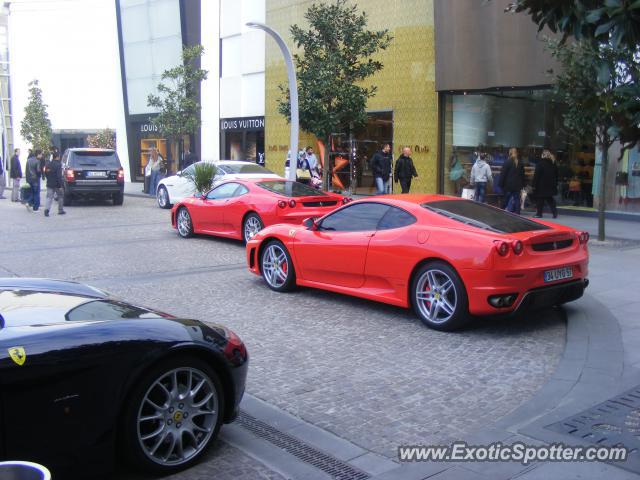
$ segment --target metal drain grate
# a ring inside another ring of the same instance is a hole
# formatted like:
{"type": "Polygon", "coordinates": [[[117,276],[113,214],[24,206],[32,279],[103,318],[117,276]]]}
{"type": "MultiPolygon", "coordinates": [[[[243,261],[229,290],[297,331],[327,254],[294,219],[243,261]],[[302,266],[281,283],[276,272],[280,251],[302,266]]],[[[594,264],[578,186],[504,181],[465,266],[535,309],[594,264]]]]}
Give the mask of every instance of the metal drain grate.
{"type": "Polygon", "coordinates": [[[338,480],[366,480],[370,478],[370,475],[332,456],[301,441],[242,411],[241,411],[237,420],[240,425],[251,432],[255,435],[269,442],[306,463],[311,465],[338,480]]]}
{"type": "Polygon", "coordinates": [[[547,429],[569,435],[597,445],[612,446],[622,445],[629,450],[629,454],[625,462],[612,462],[612,464],[640,474],[640,385],[629,391],[562,421],[549,425],[547,429]]]}

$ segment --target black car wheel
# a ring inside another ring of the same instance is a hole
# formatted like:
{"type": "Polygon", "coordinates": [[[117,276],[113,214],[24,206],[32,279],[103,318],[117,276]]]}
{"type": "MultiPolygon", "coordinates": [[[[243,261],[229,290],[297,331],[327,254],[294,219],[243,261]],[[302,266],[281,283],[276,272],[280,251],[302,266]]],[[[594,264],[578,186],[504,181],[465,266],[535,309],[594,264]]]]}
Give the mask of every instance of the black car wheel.
{"type": "Polygon", "coordinates": [[[422,266],[414,276],[411,289],[413,307],[415,312],[425,325],[436,330],[449,331],[460,328],[469,321],[468,304],[468,299],[465,288],[456,271],[445,262],[433,261],[422,266]]]}
{"type": "Polygon", "coordinates": [[[258,232],[264,228],[264,224],[261,219],[259,215],[255,213],[251,213],[246,216],[244,220],[242,229],[244,242],[246,243],[254,237],[258,232]]]}
{"type": "Polygon", "coordinates": [[[63,204],[64,206],[68,206],[72,205],[73,201],[73,197],[71,193],[65,188],[64,190],[63,188],[63,204]]]}
{"type": "Polygon", "coordinates": [[[190,238],[193,234],[193,225],[191,217],[186,207],[183,207],[178,210],[177,215],[176,221],[177,225],[177,229],[180,236],[184,238],[190,238]]]}
{"type": "Polygon", "coordinates": [[[285,246],[279,240],[271,240],[264,248],[262,252],[260,261],[262,274],[268,286],[273,290],[280,292],[284,292],[292,290],[295,286],[295,270],[290,256],[285,246]]]}
{"type": "Polygon", "coordinates": [[[118,193],[114,193],[112,197],[113,201],[113,203],[115,206],[119,206],[123,205],[124,197],[124,193],[122,192],[116,192],[118,193]]]}
{"type": "Polygon", "coordinates": [[[161,185],[158,189],[157,191],[157,195],[156,196],[158,205],[160,208],[167,209],[171,208],[172,204],[171,206],[169,195],[167,190],[166,187],[165,187],[161,185]]]}
{"type": "Polygon", "coordinates": [[[123,451],[132,465],[150,473],[167,474],[189,467],[205,452],[217,435],[224,417],[224,396],[220,380],[214,370],[206,363],[192,357],[180,357],[166,360],[155,366],[138,381],[126,405],[123,429],[123,451]]]}

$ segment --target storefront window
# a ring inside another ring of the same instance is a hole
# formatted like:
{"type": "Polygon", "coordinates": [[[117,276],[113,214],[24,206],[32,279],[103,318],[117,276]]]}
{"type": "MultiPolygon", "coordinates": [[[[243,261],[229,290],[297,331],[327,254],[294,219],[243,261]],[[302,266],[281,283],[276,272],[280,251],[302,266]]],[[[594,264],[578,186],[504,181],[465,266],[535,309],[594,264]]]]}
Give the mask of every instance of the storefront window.
{"type": "MultiPolygon", "coordinates": [[[[559,177],[559,203],[591,207],[594,199],[590,194],[595,160],[594,145],[574,144],[563,128],[563,105],[553,100],[550,89],[524,90],[511,90],[477,93],[443,93],[444,122],[442,148],[443,169],[442,188],[445,194],[460,195],[464,187],[468,186],[471,168],[475,160],[476,151],[483,150],[487,153],[494,179],[498,178],[502,166],[507,158],[509,148],[516,147],[525,163],[526,180],[531,182],[537,160],[545,147],[556,154],[559,177]]],[[[488,195],[488,202],[499,205],[501,200],[501,192],[495,188],[488,195]]]]}
{"type": "Polygon", "coordinates": [[[265,146],[264,123],[264,117],[246,117],[244,118],[236,118],[222,119],[220,123],[221,141],[221,159],[257,162],[261,157],[264,158],[265,146]]]}

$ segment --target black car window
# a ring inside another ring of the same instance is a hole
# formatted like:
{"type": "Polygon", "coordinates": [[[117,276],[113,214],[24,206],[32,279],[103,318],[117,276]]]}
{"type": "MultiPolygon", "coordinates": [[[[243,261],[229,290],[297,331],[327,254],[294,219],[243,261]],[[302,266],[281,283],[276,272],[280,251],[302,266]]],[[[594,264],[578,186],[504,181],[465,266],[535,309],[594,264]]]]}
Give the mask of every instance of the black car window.
{"type": "Polygon", "coordinates": [[[70,154],[70,166],[76,168],[97,168],[116,169],[120,168],[120,162],[115,151],[92,151],[88,150],[86,151],[75,151],[70,154]]]}
{"type": "Polygon", "coordinates": [[[325,231],[375,231],[380,221],[390,208],[390,206],[385,204],[369,202],[359,203],[348,206],[329,215],[322,220],[319,229],[325,231]]]}
{"type": "Polygon", "coordinates": [[[381,219],[377,227],[378,230],[394,229],[404,227],[415,223],[417,219],[411,214],[400,208],[392,206],[381,219]]]}
{"type": "Polygon", "coordinates": [[[545,230],[551,228],[546,226],[509,212],[477,202],[466,200],[442,200],[422,204],[422,207],[457,221],[479,228],[499,233],[513,233],[538,230],[545,230]]]}
{"type": "Polygon", "coordinates": [[[298,182],[283,180],[275,180],[273,181],[267,181],[256,183],[259,187],[274,193],[288,197],[319,196],[326,196],[326,193],[298,182]]]}
{"type": "Polygon", "coordinates": [[[261,166],[250,162],[240,164],[228,164],[219,166],[218,168],[229,174],[272,174],[273,172],[261,166]]]}
{"type": "Polygon", "coordinates": [[[207,195],[207,199],[212,200],[217,200],[229,198],[235,196],[235,192],[238,190],[239,184],[234,182],[229,182],[231,183],[226,183],[219,186],[210,191],[207,195]]]}

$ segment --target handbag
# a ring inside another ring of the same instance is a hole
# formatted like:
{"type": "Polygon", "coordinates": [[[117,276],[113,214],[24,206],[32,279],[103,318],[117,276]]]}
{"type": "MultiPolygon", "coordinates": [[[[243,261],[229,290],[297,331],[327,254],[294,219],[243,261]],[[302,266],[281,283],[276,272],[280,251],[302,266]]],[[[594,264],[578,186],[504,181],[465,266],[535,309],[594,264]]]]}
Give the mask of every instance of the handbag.
{"type": "Polygon", "coordinates": [[[475,189],[469,188],[463,188],[461,198],[469,200],[474,200],[475,196],[475,189]]]}
{"type": "Polygon", "coordinates": [[[310,180],[311,178],[311,174],[309,170],[301,168],[297,168],[296,173],[297,180],[298,179],[310,180]]]}

